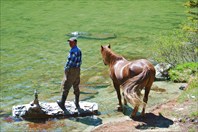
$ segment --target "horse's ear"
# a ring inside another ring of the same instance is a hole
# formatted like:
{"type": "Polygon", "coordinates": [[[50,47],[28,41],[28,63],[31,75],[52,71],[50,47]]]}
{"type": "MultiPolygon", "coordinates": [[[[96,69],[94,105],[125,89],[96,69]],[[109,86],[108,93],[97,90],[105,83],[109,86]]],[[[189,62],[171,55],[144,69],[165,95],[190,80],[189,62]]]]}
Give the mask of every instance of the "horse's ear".
{"type": "Polygon", "coordinates": [[[101,44],[101,50],[103,50],[103,46],[101,44]]]}
{"type": "Polygon", "coordinates": [[[109,43],[108,47],[110,50],[111,47],[109,43]]]}

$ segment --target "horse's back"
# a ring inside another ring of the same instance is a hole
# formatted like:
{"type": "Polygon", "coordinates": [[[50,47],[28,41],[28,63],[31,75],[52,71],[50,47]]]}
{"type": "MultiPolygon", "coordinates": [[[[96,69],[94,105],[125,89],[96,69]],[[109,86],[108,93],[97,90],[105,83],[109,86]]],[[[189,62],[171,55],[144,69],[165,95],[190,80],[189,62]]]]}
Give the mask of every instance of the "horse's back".
{"type": "MultiPolygon", "coordinates": [[[[152,63],[145,59],[139,59],[141,60],[136,60],[136,64],[139,64],[142,69],[141,73],[139,73],[137,74],[145,73],[145,80],[147,80],[145,84],[145,86],[151,87],[152,84],[155,78],[155,72],[156,74],[155,69],[152,63]]],[[[137,70],[135,69],[130,69],[133,70],[137,70]]]]}
{"type": "Polygon", "coordinates": [[[140,59],[138,60],[132,61],[129,66],[129,69],[131,72],[133,76],[135,72],[135,75],[140,74],[144,69],[145,71],[145,68],[151,72],[155,74],[155,68],[154,67],[148,60],[144,59],[140,59]]]}
{"type": "Polygon", "coordinates": [[[123,60],[117,61],[117,62],[114,66],[114,67],[112,71],[113,72],[115,76],[114,80],[118,80],[120,83],[121,84],[130,78],[132,78],[142,73],[144,70],[148,70],[148,74],[151,74],[149,75],[152,79],[154,75],[155,77],[155,71],[154,67],[148,60],[144,59],[140,59],[138,60],[131,61],[123,60]]]}

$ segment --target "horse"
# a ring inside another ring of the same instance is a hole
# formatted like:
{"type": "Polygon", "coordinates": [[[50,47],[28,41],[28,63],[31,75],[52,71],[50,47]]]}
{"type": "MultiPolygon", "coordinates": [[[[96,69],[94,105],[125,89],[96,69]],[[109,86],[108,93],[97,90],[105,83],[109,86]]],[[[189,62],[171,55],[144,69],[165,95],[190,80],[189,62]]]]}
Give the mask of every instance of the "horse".
{"type": "Polygon", "coordinates": [[[110,73],[110,77],[112,80],[115,89],[117,94],[118,102],[118,106],[117,110],[119,111],[123,111],[123,107],[121,99],[122,99],[120,91],[120,89],[122,89],[122,93],[124,97],[124,105],[128,105],[127,104],[128,101],[134,108],[131,114],[131,118],[135,117],[137,112],[138,112],[139,106],[143,105],[141,116],[145,116],[145,110],[148,99],[148,97],[150,90],[155,78],[155,69],[153,65],[147,60],[146,59],[142,59],[130,61],[127,60],[123,57],[122,56],[115,53],[111,50],[110,45],[106,46],[101,46],[101,51],[102,57],[104,64],[109,66],[110,73]],[[143,88],[145,90],[143,100],[142,102],[141,98],[141,92],[143,88]]]}

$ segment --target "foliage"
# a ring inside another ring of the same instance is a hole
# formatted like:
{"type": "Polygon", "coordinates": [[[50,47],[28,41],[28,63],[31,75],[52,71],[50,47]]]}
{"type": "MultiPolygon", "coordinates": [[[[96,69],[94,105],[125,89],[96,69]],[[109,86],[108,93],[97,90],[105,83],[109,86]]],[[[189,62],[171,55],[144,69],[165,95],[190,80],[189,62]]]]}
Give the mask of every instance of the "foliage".
{"type": "Polygon", "coordinates": [[[189,15],[187,23],[183,25],[183,29],[186,31],[188,31],[198,33],[198,23],[197,25],[198,21],[198,1],[196,0],[191,0],[187,2],[184,4],[187,8],[189,8],[191,9],[187,12],[189,15]]]}
{"type": "Polygon", "coordinates": [[[154,51],[155,49],[154,55],[154,59],[158,61],[159,62],[165,62],[171,64],[172,66],[176,66],[176,65],[188,62],[196,62],[197,60],[198,54],[198,47],[196,43],[196,37],[191,34],[182,32],[181,30],[176,30],[178,31],[173,31],[173,32],[168,34],[159,36],[158,40],[156,40],[155,46],[154,51]]]}
{"type": "Polygon", "coordinates": [[[184,4],[186,6],[192,8],[198,7],[198,1],[194,0],[190,0],[184,4]]]}
{"type": "MultiPolygon", "coordinates": [[[[181,102],[183,102],[187,100],[191,100],[198,101],[198,78],[196,77],[192,78],[191,78],[188,83],[187,89],[178,97],[178,101],[181,102]]],[[[194,115],[196,114],[198,113],[194,113],[194,115]]]]}
{"type": "Polygon", "coordinates": [[[197,71],[198,73],[198,63],[185,63],[183,64],[177,65],[177,66],[169,71],[169,75],[172,81],[177,82],[188,82],[189,79],[193,77],[196,77],[198,75],[197,71]]]}

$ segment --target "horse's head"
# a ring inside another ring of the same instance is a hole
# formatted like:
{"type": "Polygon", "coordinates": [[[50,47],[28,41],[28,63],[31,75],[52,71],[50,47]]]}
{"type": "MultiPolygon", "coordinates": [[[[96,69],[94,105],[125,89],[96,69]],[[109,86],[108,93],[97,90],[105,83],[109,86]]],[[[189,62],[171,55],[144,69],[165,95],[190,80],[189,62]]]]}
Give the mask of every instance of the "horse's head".
{"type": "Polygon", "coordinates": [[[109,56],[107,53],[110,48],[110,45],[106,46],[102,46],[101,44],[101,52],[104,64],[107,65],[109,65],[110,61],[110,57],[109,56]]]}

